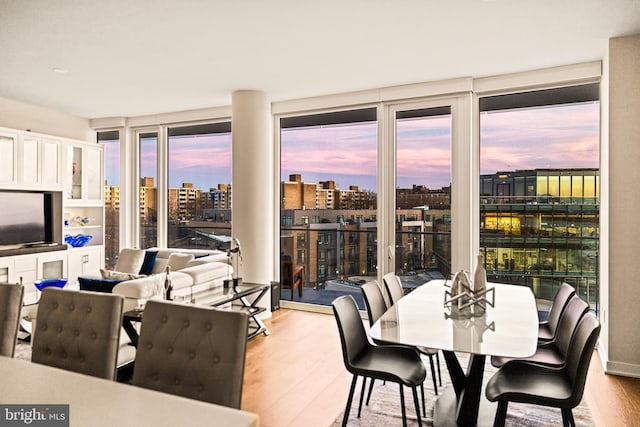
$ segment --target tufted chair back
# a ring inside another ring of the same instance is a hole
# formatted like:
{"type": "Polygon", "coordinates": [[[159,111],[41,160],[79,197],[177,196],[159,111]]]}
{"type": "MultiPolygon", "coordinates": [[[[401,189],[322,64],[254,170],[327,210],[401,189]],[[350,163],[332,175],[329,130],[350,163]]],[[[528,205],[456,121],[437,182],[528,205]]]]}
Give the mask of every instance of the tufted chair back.
{"type": "Polygon", "coordinates": [[[32,340],[32,362],[39,363],[102,378],[113,380],[115,376],[122,317],[123,297],[119,295],[84,291],[74,291],[50,287],[43,290],[38,306],[36,326],[32,340]]]}
{"type": "Polygon", "coordinates": [[[19,284],[14,284],[0,283],[0,355],[4,356],[13,357],[14,355],[18,330],[19,326],[20,315],[24,294],[24,287],[19,284]]]}
{"type": "Polygon", "coordinates": [[[229,310],[222,310],[201,306],[181,304],[155,300],[149,300],[144,310],[132,381],[134,385],[185,397],[240,409],[244,371],[248,328],[248,313],[229,310]]]}

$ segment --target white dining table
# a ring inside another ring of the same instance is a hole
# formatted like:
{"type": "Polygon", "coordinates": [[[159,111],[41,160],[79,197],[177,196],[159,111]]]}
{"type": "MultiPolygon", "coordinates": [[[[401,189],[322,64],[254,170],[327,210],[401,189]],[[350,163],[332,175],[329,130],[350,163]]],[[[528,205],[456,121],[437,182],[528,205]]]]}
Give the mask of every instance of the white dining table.
{"type": "Polygon", "coordinates": [[[438,398],[434,407],[434,426],[481,425],[492,425],[496,407],[484,397],[482,382],[486,357],[492,355],[517,358],[531,356],[537,349],[538,317],[534,295],[528,287],[488,282],[487,288],[494,288],[494,306],[487,305],[483,313],[472,315],[467,311],[460,312],[444,303],[449,298],[445,292],[450,290],[445,280],[432,280],[417,288],[402,298],[372,325],[369,333],[373,340],[379,343],[390,343],[429,347],[442,350],[452,382],[452,387],[444,390],[438,398]],[[467,372],[463,370],[456,353],[469,353],[467,372]]]}
{"type": "MultiPolygon", "coordinates": [[[[91,426],[134,426],[138,427],[212,426],[256,427],[260,424],[257,415],[244,411],[124,384],[13,358],[0,357],[0,406],[13,405],[69,405],[69,425],[78,427],[91,426]]],[[[1,425],[4,415],[0,414],[1,425]]]]}

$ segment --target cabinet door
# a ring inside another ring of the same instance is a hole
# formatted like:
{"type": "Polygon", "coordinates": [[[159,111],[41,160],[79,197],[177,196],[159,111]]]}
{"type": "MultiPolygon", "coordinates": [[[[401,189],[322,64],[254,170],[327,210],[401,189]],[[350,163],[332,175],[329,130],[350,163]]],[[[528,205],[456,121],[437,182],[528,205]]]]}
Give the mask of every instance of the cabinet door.
{"type": "Polygon", "coordinates": [[[22,138],[21,151],[19,158],[19,168],[18,172],[21,174],[19,178],[19,183],[25,185],[37,185],[39,182],[39,149],[38,151],[39,143],[38,139],[28,138],[22,138]]]}
{"type": "Polygon", "coordinates": [[[66,148],[65,163],[65,196],[70,200],[79,200],[82,196],[82,172],[83,168],[82,147],[74,145],[68,145],[66,148]]]}
{"type": "Polygon", "coordinates": [[[59,188],[60,186],[60,146],[57,142],[47,141],[42,141],[41,144],[41,183],[45,186],[59,188]]]}
{"type": "Polygon", "coordinates": [[[102,149],[86,146],[88,147],[84,147],[85,154],[84,159],[84,167],[83,171],[84,177],[84,183],[86,191],[85,196],[86,200],[91,201],[98,201],[102,200],[103,187],[102,172],[102,168],[103,164],[102,159],[102,149]]]}
{"type": "Polygon", "coordinates": [[[79,276],[100,276],[100,270],[104,264],[104,253],[102,247],[91,247],[93,248],[72,249],[68,251],[68,269],[69,283],[76,284],[79,276]]]}
{"type": "Polygon", "coordinates": [[[21,282],[24,286],[24,305],[36,303],[38,299],[37,290],[34,285],[35,280],[37,280],[37,264],[35,256],[27,255],[15,257],[14,266],[14,281],[21,282]]]}
{"type": "Polygon", "coordinates": [[[0,283],[15,283],[14,278],[14,263],[12,259],[6,258],[0,258],[0,283]]]}
{"type": "Polygon", "coordinates": [[[16,161],[16,138],[14,137],[4,135],[0,135],[0,184],[6,185],[15,184],[16,180],[15,172],[16,173],[15,163],[16,161]]]}

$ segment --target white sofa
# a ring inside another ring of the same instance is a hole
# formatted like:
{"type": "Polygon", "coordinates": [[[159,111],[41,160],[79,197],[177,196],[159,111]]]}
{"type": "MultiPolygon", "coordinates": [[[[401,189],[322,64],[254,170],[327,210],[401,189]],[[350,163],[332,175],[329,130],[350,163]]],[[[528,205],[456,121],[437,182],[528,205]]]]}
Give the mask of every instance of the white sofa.
{"type": "Polygon", "coordinates": [[[178,300],[186,300],[196,303],[222,288],[224,280],[232,278],[233,268],[229,263],[226,252],[215,250],[163,249],[151,248],[146,251],[158,253],[149,275],[140,275],[140,253],[144,259],[144,250],[125,249],[121,251],[115,272],[103,271],[103,279],[107,278],[124,280],[114,285],[110,292],[125,296],[124,312],[141,306],[149,299],[164,299],[164,285],[166,277],[166,266],[170,266],[170,277],[173,288],[173,299],[178,300]]]}

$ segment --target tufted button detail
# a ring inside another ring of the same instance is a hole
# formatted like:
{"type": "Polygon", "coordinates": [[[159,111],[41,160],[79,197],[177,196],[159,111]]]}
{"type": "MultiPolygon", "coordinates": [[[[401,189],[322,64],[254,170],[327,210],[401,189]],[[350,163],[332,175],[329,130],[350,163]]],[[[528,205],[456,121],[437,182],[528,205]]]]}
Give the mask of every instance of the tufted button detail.
{"type": "Polygon", "coordinates": [[[80,335],[80,333],[78,329],[75,329],[73,332],[74,336],[76,336],[76,337],[80,335]]]}
{"type": "Polygon", "coordinates": [[[38,328],[39,328],[44,331],[47,331],[48,329],[48,324],[44,323],[45,324],[38,324],[38,328]]]}
{"type": "Polygon", "coordinates": [[[158,381],[159,379],[159,378],[158,374],[153,374],[152,376],[152,380],[154,381],[158,381]]]}
{"type": "Polygon", "coordinates": [[[91,338],[95,340],[97,338],[97,334],[94,332],[92,332],[91,337],[91,338]]]}
{"type": "Polygon", "coordinates": [[[65,352],[62,353],[62,358],[65,359],[69,358],[68,357],[68,354],[65,352]]]}
{"type": "Polygon", "coordinates": [[[55,301],[52,305],[53,308],[56,309],[58,308],[58,303],[56,302],[55,301]]]}
{"type": "Polygon", "coordinates": [[[173,353],[173,347],[169,346],[168,348],[167,346],[167,351],[169,354],[173,353]]]}
{"type": "Polygon", "coordinates": [[[153,344],[150,342],[149,342],[146,347],[147,347],[147,349],[151,350],[153,348],[153,344]]]}
{"type": "Polygon", "coordinates": [[[52,353],[50,348],[46,348],[45,351],[44,351],[47,356],[50,356],[51,354],[52,353]]]}
{"type": "Polygon", "coordinates": [[[191,359],[195,359],[196,355],[197,354],[193,351],[189,352],[189,358],[191,359]]]}
{"type": "Polygon", "coordinates": [[[218,363],[220,362],[220,357],[218,355],[214,355],[212,359],[213,363],[217,364],[218,363]]]}
{"type": "Polygon", "coordinates": [[[212,324],[209,322],[208,321],[205,325],[205,329],[208,331],[212,329],[212,324]]]}
{"type": "Polygon", "coordinates": [[[60,326],[59,325],[57,329],[56,329],[58,333],[61,333],[63,330],[64,329],[60,326]]]}
{"type": "Polygon", "coordinates": [[[174,382],[176,386],[180,385],[181,382],[180,381],[177,377],[174,382]]]}
{"type": "Polygon", "coordinates": [[[91,313],[92,311],[92,307],[90,306],[88,306],[86,310],[87,313],[91,313]]]}
{"type": "Polygon", "coordinates": [[[185,320],[183,323],[183,326],[186,328],[190,326],[190,324],[189,320],[185,320]]]}
{"type": "Polygon", "coordinates": [[[75,309],[75,307],[73,303],[71,303],[70,305],[69,303],[68,310],[70,311],[74,311],[75,309]]]}
{"type": "Polygon", "coordinates": [[[163,323],[167,323],[168,319],[166,315],[163,315],[161,318],[161,322],[163,323]]]}
{"type": "Polygon", "coordinates": [[[79,359],[80,362],[83,363],[85,362],[85,358],[82,356],[80,356],[79,359]]]}
{"type": "Polygon", "coordinates": [[[203,392],[204,390],[204,386],[201,384],[199,384],[197,389],[198,389],[199,392],[203,392]]]}

